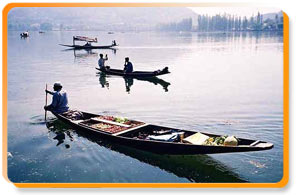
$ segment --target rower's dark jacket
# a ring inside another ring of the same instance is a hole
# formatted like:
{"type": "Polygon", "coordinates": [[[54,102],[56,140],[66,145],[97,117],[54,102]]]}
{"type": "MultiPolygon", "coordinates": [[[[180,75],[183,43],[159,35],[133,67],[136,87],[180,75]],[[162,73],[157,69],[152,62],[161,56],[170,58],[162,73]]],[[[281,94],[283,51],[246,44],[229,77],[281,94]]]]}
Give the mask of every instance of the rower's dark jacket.
{"type": "Polygon", "coordinates": [[[124,70],[126,73],[130,73],[133,72],[133,66],[131,62],[127,62],[125,65],[124,70]]]}

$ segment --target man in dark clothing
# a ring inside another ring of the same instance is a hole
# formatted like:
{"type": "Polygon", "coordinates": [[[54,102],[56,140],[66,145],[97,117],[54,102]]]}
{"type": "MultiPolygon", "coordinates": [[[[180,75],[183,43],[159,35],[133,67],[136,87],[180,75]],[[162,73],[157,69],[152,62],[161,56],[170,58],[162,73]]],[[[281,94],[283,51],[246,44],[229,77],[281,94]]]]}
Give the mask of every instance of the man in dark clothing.
{"type": "Polygon", "coordinates": [[[127,57],[125,58],[124,71],[126,73],[132,73],[133,71],[133,66],[131,62],[129,61],[129,57],[127,57]]]}

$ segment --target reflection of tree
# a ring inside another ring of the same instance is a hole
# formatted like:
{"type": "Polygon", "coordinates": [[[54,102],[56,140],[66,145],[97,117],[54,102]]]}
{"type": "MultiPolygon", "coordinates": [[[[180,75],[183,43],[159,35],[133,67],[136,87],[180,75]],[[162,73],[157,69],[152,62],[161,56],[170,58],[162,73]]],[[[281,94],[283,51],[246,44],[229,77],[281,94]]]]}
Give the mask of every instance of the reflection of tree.
{"type": "Polygon", "coordinates": [[[54,120],[51,125],[47,125],[50,131],[57,133],[58,132],[68,132],[73,135],[77,135],[79,137],[85,138],[92,142],[116,152],[120,153],[135,159],[139,160],[139,161],[159,168],[175,175],[178,177],[187,179],[191,182],[232,182],[236,183],[243,182],[247,182],[242,178],[241,178],[228,167],[218,161],[207,155],[164,155],[143,151],[125,146],[120,145],[100,138],[94,133],[76,130],[72,130],[70,127],[63,123],[58,120],[54,120]]]}

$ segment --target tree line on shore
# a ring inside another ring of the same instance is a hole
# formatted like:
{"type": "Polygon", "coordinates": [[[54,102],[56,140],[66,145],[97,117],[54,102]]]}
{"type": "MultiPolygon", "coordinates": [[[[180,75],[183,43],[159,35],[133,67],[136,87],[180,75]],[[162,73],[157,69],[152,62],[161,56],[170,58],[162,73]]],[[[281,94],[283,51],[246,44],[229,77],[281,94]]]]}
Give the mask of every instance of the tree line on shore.
{"type": "Polygon", "coordinates": [[[225,31],[277,31],[283,29],[283,17],[276,14],[274,18],[269,18],[263,19],[263,15],[258,12],[257,16],[252,16],[249,18],[245,16],[243,17],[234,15],[226,14],[221,15],[219,14],[213,16],[203,15],[198,15],[197,19],[196,21],[191,18],[186,18],[179,22],[174,22],[166,24],[162,24],[158,25],[156,29],[162,31],[195,31],[202,32],[225,31]]]}

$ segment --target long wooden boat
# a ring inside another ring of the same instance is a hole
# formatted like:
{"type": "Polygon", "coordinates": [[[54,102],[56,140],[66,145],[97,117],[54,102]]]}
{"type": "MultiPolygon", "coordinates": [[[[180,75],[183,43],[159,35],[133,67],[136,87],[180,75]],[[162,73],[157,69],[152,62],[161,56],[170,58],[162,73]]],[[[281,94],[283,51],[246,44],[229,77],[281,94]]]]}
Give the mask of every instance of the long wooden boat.
{"type": "Polygon", "coordinates": [[[105,139],[101,139],[100,137],[96,136],[96,133],[91,133],[83,131],[78,131],[66,125],[59,120],[48,121],[47,126],[48,130],[53,132],[56,135],[61,135],[61,142],[56,136],[52,138],[59,143],[64,141],[66,136],[67,136],[72,140],[75,133],[78,137],[82,137],[93,143],[95,143],[102,147],[135,159],[139,161],[161,169],[180,177],[187,179],[191,182],[207,183],[215,181],[220,182],[226,183],[235,182],[247,182],[247,180],[240,176],[232,170],[229,166],[224,164],[219,161],[208,155],[170,155],[153,153],[146,151],[133,148],[123,145],[118,144],[105,139]],[[64,134],[65,133],[65,129],[67,129],[67,135],[64,134]],[[201,175],[202,171],[204,176],[201,175]]]}
{"type": "Polygon", "coordinates": [[[165,68],[161,70],[151,71],[134,71],[131,73],[125,73],[123,70],[119,69],[112,69],[108,67],[101,69],[96,67],[96,69],[109,75],[123,76],[126,77],[143,78],[153,77],[162,75],[170,73],[168,70],[168,67],[165,67],[165,68]]]}
{"type": "MultiPolygon", "coordinates": [[[[119,144],[138,149],[161,154],[180,155],[210,154],[219,153],[245,152],[267,150],[273,148],[273,144],[258,140],[238,138],[238,146],[229,146],[217,145],[219,146],[185,143],[181,140],[198,133],[196,131],[192,131],[161,126],[149,124],[142,122],[130,120],[124,123],[114,122],[115,117],[110,116],[106,116],[84,112],[73,111],[69,111],[62,114],[53,113],[57,118],[76,129],[80,131],[92,133],[102,139],[111,141],[119,144]],[[170,142],[171,141],[162,141],[147,139],[146,135],[152,135],[157,132],[165,132],[170,130],[183,134],[183,139],[170,142]],[[80,113],[78,115],[74,113],[80,113]]],[[[208,133],[203,133],[204,135],[212,137],[220,137],[221,135],[210,134],[208,133]]]]}
{"type": "Polygon", "coordinates": [[[100,46],[96,45],[71,45],[63,44],[59,44],[59,45],[72,48],[75,49],[110,49],[115,47],[119,45],[110,44],[112,45],[104,45],[100,46]]]}

